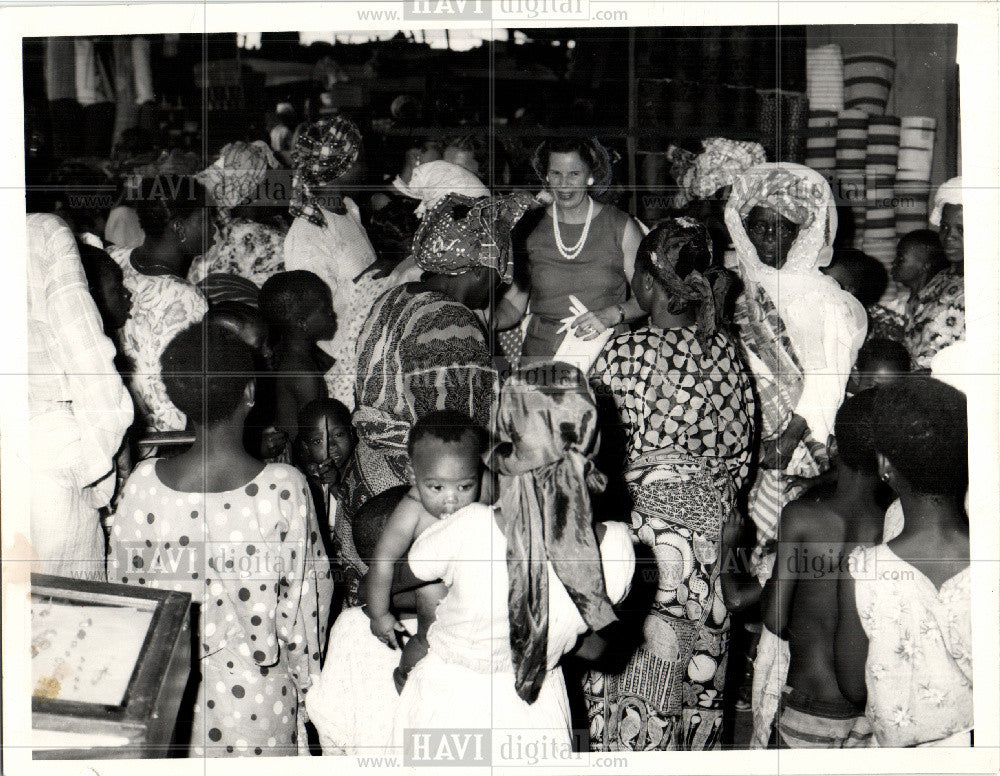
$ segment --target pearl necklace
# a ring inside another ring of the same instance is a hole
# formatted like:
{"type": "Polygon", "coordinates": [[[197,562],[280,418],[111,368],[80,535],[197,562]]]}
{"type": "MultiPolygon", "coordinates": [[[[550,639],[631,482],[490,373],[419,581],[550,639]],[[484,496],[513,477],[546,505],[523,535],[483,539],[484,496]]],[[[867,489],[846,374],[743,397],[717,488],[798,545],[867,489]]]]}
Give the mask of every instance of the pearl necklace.
{"type": "Polygon", "coordinates": [[[582,251],[589,233],[594,209],[594,200],[588,196],[589,203],[586,218],[581,235],[577,243],[570,247],[566,246],[561,237],[557,213],[558,207],[556,203],[553,203],[552,210],[552,214],[553,232],[557,248],[561,255],[568,260],[575,259],[582,251]]]}

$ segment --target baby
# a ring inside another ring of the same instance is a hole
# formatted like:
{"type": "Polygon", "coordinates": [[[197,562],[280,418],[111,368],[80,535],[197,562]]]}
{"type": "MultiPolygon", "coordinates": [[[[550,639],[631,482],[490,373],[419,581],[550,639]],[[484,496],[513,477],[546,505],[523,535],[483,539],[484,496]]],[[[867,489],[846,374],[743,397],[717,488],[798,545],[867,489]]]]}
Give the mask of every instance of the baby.
{"type": "Polygon", "coordinates": [[[419,419],[411,430],[408,446],[410,461],[407,472],[411,488],[391,516],[379,540],[373,561],[364,581],[364,595],[372,633],[390,648],[401,647],[403,652],[399,666],[393,673],[397,691],[401,691],[410,670],[427,652],[427,631],[434,619],[436,607],[447,591],[442,582],[425,583],[412,577],[404,561],[410,546],[430,526],[479,499],[484,471],[482,460],[486,442],[486,432],[470,418],[458,412],[445,410],[431,413],[419,419]],[[405,628],[389,610],[392,590],[414,589],[418,619],[418,632],[410,637],[405,628]]]}

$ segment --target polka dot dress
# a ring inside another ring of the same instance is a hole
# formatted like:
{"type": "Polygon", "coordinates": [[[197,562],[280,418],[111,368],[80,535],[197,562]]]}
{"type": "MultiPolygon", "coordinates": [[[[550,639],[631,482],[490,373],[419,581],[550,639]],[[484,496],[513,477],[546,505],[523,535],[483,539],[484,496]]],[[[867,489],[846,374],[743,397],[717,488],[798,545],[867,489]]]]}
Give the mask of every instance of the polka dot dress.
{"type": "Polygon", "coordinates": [[[285,464],[269,464],[245,487],[219,493],[191,493],[172,490],[160,481],[155,471],[156,459],[141,462],[129,478],[111,530],[109,581],[189,592],[200,609],[200,653],[192,670],[201,681],[193,712],[191,756],[286,756],[305,752],[306,742],[299,739],[300,708],[312,677],[319,675],[333,583],[307,484],[301,472],[285,464]]]}

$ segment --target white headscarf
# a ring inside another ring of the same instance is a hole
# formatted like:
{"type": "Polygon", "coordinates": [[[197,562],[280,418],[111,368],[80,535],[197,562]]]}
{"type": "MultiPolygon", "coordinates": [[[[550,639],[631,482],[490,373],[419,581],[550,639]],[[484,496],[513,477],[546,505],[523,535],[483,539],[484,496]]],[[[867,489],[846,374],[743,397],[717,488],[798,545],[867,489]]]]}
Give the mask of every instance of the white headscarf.
{"type": "Polygon", "coordinates": [[[751,168],[737,178],[725,210],[725,220],[735,247],[741,276],[749,295],[754,294],[754,286],[761,287],[774,304],[786,328],[789,339],[804,372],[803,392],[795,411],[807,421],[813,437],[823,444],[832,431],[836,412],[843,399],[848,376],[867,331],[867,316],[861,303],[818,269],[830,263],[837,226],[836,209],[829,183],[817,172],[804,166],[788,163],[764,163],[751,168]],[[801,226],[780,271],[761,262],[743,224],[743,218],[756,205],[775,209],[801,226]]]}
{"type": "Polygon", "coordinates": [[[962,194],[962,179],[960,175],[947,181],[939,187],[934,197],[933,208],[929,218],[929,223],[935,227],[940,227],[943,210],[944,205],[963,205],[962,194]]]}
{"type": "Polygon", "coordinates": [[[460,166],[443,160],[439,160],[418,165],[414,170],[408,184],[397,178],[392,185],[403,194],[421,201],[415,212],[420,217],[433,208],[435,204],[449,194],[454,193],[474,198],[489,196],[490,192],[475,174],[460,166]]]}

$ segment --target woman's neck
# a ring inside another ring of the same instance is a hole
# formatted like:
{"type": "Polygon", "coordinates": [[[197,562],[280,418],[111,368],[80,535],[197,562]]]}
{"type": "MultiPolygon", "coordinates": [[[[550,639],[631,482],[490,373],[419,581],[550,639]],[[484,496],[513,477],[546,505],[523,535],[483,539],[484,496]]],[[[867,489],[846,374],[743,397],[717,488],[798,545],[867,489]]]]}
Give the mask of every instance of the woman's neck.
{"type": "Polygon", "coordinates": [[[566,208],[559,205],[557,201],[552,204],[556,217],[560,222],[574,224],[586,222],[588,212],[593,202],[593,215],[595,216],[600,212],[601,206],[597,203],[588,195],[577,205],[571,208],[566,208]]]}
{"type": "Polygon", "coordinates": [[[649,315],[649,320],[652,325],[662,329],[673,329],[687,327],[694,325],[696,321],[694,312],[689,308],[681,313],[673,313],[669,311],[668,300],[658,294],[654,299],[649,315]]]}
{"type": "Polygon", "coordinates": [[[148,239],[133,251],[131,260],[136,269],[143,273],[152,275],[163,274],[183,275],[183,266],[186,258],[173,241],[168,239],[156,239],[152,240],[148,239]]]}
{"type": "Polygon", "coordinates": [[[421,280],[411,284],[411,288],[415,291],[432,291],[444,294],[455,301],[462,302],[462,300],[457,298],[446,277],[439,275],[433,275],[422,278],[421,280]]]}
{"type": "Polygon", "coordinates": [[[932,496],[910,492],[911,493],[898,493],[904,514],[905,532],[910,535],[922,534],[937,534],[950,533],[956,530],[968,531],[968,520],[964,508],[958,497],[932,496]]]}

